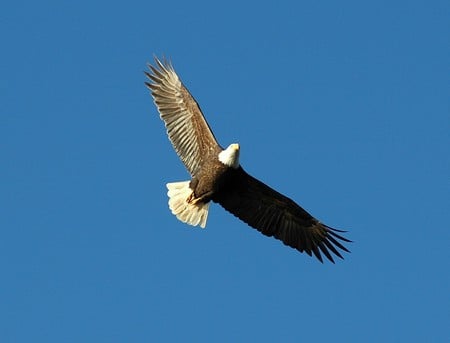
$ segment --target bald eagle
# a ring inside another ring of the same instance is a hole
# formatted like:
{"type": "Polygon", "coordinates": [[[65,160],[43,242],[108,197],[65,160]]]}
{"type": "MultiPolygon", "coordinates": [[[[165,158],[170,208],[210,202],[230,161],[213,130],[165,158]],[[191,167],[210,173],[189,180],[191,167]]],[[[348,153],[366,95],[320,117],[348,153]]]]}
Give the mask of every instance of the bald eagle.
{"type": "Polygon", "coordinates": [[[239,161],[240,146],[236,143],[230,144],[225,150],[219,145],[198,104],[181,81],[170,62],[162,61],[155,57],[155,66],[148,65],[150,71],[145,73],[149,80],[145,83],[149,89],[167,130],[168,137],[178,155],[191,175],[191,180],[167,183],[170,210],[181,222],[205,228],[211,201],[219,204],[226,210],[263,234],[280,240],[286,245],[312,256],[323,262],[321,252],[334,264],[332,253],[340,258],[343,258],[337,248],[349,252],[341,242],[352,242],[340,234],[346,231],[334,229],[320,222],[289,198],[281,194],[245,172],[239,161]]]}

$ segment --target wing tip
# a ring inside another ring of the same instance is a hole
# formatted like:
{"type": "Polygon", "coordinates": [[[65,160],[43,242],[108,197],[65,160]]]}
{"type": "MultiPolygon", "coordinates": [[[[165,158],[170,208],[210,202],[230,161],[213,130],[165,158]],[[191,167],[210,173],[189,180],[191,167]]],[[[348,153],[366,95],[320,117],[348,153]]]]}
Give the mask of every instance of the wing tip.
{"type": "MultiPolygon", "coordinates": [[[[348,231],[333,228],[327,225],[322,224],[323,228],[326,230],[326,234],[322,242],[326,245],[322,247],[327,250],[331,250],[333,254],[343,260],[344,258],[337,248],[348,253],[352,252],[338,240],[348,243],[353,243],[353,241],[347,238],[339,233],[345,233],[348,231]]],[[[327,256],[331,262],[335,263],[333,259],[327,256]]]]}
{"type": "Polygon", "coordinates": [[[147,61],[147,67],[150,71],[144,71],[144,73],[148,79],[155,83],[159,83],[162,79],[166,78],[170,75],[176,75],[171,60],[167,58],[163,55],[161,59],[156,56],[158,55],[153,54],[154,61],[154,65],[147,61]]]}
{"type": "MultiPolygon", "coordinates": [[[[298,246],[300,247],[293,247],[300,252],[306,252],[309,256],[313,256],[317,258],[317,260],[324,264],[323,254],[327,260],[334,264],[335,264],[335,256],[343,260],[345,259],[339,250],[349,253],[351,253],[349,249],[344,246],[339,240],[350,243],[353,242],[336,232],[343,233],[347,231],[332,228],[319,222],[318,223],[319,228],[322,233],[318,235],[310,236],[310,240],[308,245],[298,246]]],[[[308,238],[302,243],[307,244],[308,238]]]]}
{"type": "MultiPolygon", "coordinates": [[[[156,56],[158,55],[154,54],[153,55],[154,61],[161,71],[170,72],[168,71],[173,71],[173,66],[171,60],[168,58],[163,54],[161,59],[156,56]]],[[[150,66],[151,66],[149,63],[147,64],[150,66]]]]}

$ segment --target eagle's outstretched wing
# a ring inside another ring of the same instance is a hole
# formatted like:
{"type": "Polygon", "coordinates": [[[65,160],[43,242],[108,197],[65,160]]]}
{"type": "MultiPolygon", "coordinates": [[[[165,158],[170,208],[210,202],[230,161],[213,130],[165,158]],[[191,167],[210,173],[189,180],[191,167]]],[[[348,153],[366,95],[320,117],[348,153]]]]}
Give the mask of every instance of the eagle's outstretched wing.
{"type": "Polygon", "coordinates": [[[176,152],[192,176],[201,164],[203,158],[207,158],[210,153],[220,151],[219,146],[197,103],[183,84],[170,63],[166,61],[162,62],[155,57],[156,67],[149,65],[151,72],[144,72],[151,82],[146,82],[147,87],[151,90],[152,95],[161,117],[165,124],[168,136],[176,152]]]}
{"type": "Polygon", "coordinates": [[[231,173],[230,179],[225,190],[216,194],[213,200],[218,203],[228,211],[249,225],[265,235],[274,237],[280,240],[285,244],[301,252],[306,252],[309,256],[313,254],[322,262],[322,253],[334,264],[332,254],[343,258],[337,248],[349,252],[340,241],[352,242],[339,234],[345,231],[333,229],[321,223],[293,201],[285,196],[279,193],[247,173],[241,167],[231,173]]]}

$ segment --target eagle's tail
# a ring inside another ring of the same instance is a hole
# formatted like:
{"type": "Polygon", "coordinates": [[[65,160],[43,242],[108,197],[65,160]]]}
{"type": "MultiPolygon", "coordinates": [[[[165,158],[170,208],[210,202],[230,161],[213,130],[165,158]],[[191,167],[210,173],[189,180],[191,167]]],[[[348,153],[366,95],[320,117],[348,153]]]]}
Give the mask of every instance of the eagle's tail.
{"type": "Polygon", "coordinates": [[[189,198],[192,194],[193,190],[189,187],[190,181],[184,181],[182,182],[167,183],[169,202],[169,207],[172,213],[181,221],[194,226],[200,225],[203,229],[206,225],[206,224],[210,202],[190,202],[189,198]]]}

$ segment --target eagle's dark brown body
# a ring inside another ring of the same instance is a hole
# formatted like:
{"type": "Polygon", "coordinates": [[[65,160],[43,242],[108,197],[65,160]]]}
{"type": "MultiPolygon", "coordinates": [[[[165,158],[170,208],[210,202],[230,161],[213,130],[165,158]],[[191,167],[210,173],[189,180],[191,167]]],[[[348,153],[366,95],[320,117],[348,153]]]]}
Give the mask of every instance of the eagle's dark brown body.
{"type": "Polygon", "coordinates": [[[225,165],[218,160],[217,156],[220,151],[219,150],[215,156],[206,160],[205,164],[192,176],[189,186],[193,191],[193,198],[203,202],[209,202],[217,192],[223,189],[226,189],[230,187],[230,182],[225,182],[230,178],[230,174],[233,169],[225,165]]]}

